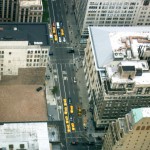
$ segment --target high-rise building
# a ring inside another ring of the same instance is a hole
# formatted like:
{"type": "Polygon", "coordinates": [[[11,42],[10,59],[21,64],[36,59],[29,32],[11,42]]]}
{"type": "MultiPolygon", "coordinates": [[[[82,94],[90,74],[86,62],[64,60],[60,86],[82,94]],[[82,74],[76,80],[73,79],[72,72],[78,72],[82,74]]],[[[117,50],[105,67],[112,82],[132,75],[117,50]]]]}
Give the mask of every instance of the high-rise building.
{"type": "Polygon", "coordinates": [[[47,64],[48,54],[50,47],[49,45],[48,28],[46,24],[38,23],[40,24],[35,24],[25,23],[27,24],[21,23],[3,23],[5,24],[0,24],[0,76],[3,75],[18,75],[18,72],[19,68],[31,68],[42,67],[46,68],[47,64]]]}
{"type": "Polygon", "coordinates": [[[0,5],[0,22],[8,22],[17,21],[18,6],[18,2],[20,1],[17,0],[1,0],[0,5]]]}
{"type": "Polygon", "coordinates": [[[86,38],[88,35],[88,26],[134,26],[138,25],[141,26],[145,26],[150,25],[150,1],[148,0],[81,0],[75,0],[74,3],[74,10],[77,22],[80,28],[80,33],[83,38],[86,38]]]}
{"type": "Polygon", "coordinates": [[[122,117],[127,113],[133,108],[140,107],[146,107],[150,106],[150,68],[149,70],[150,64],[150,27],[89,27],[89,36],[85,50],[85,56],[83,61],[86,83],[88,90],[89,99],[90,103],[93,103],[94,109],[94,120],[96,124],[96,127],[104,127],[110,122],[120,117],[122,117]]]}
{"type": "Polygon", "coordinates": [[[42,22],[43,10],[42,0],[10,0],[2,0],[0,3],[0,22],[42,22]]]}
{"type": "Polygon", "coordinates": [[[102,150],[149,150],[150,148],[150,138],[149,140],[150,134],[150,108],[139,108],[135,109],[132,109],[130,113],[126,114],[125,117],[121,118],[119,118],[114,122],[110,123],[110,124],[105,136],[104,137],[104,141],[102,150]]]}
{"type": "Polygon", "coordinates": [[[43,11],[42,0],[29,0],[31,1],[25,0],[19,0],[19,4],[18,17],[18,22],[42,22],[43,11]]]}

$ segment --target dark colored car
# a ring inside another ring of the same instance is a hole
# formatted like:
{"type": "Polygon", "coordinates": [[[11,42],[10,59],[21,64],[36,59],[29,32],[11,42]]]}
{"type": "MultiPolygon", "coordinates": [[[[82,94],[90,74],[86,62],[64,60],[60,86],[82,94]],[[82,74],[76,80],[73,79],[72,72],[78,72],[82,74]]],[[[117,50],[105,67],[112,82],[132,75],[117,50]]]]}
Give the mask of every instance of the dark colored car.
{"type": "Polygon", "coordinates": [[[49,56],[52,56],[53,54],[53,52],[49,52],[49,56]]]}
{"type": "Polygon", "coordinates": [[[72,101],[70,97],[69,96],[68,100],[69,106],[72,102],[72,101]]]}
{"type": "Polygon", "coordinates": [[[64,22],[60,21],[60,26],[63,27],[63,23],[64,22]]]}
{"type": "Polygon", "coordinates": [[[57,29],[57,33],[59,37],[61,35],[60,30],[61,29],[57,29]]]}
{"type": "Polygon", "coordinates": [[[78,145],[78,142],[74,141],[72,141],[71,144],[74,145],[78,145]]]}
{"type": "Polygon", "coordinates": [[[43,89],[41,88],[43,87],[39,87],[35,90],[38,92],[43,89]]]}
{"type": "Polygon", "coordinates": [[[67,53],[72,53],[76,52],[72,49],[73,50],[68,50],[67,53]]]}

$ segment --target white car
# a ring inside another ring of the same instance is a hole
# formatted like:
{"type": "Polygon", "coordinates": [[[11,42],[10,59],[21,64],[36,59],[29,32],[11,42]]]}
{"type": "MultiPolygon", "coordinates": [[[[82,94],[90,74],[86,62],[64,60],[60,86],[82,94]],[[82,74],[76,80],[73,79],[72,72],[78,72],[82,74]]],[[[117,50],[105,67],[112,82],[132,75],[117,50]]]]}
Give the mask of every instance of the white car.
{"type": "Polygon", "coordinates": [[[59,22],[56,22],[56,28],[59,29],[60,29],[60,26],[59,22]]]}
{"type": "Polygon", "coordinates": [[[75,76],[74,79],[74,83],[76,83],[77,82],[75,76]]]}
{"type": "Polygon", "coordinates": [[[62,41],[60,36],[59,39],[60,44],[62,41]]]}
{"type": "Polygon", "coordinates": [[[63,42],[66,42],[66,40],[64,36],[63,38],[63,42]]]}

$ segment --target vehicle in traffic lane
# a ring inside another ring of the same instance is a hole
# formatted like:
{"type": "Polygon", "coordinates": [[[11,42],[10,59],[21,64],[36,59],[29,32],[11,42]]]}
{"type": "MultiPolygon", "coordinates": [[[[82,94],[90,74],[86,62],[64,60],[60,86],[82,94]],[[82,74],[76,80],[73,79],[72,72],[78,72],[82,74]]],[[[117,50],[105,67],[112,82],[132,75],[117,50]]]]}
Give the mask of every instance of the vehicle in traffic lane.
{"type": "Polygon", "coordinates": [[[61,29],[57,29],[57,33],[59,37],[61,35],[60,30],[61,29]]]}
{"type": "Polygon", "coordinates": [[[60,26],[59,22],[56,22],[56,28],[59,29],[60,29],[60,26]]]}
{"type": "Polygon", "coordinates": [[[76,52],[72,49],[73,50],[68,50],[67,53],[72,53],[76,52]]]}
{"type": "Polygon", "coordinates": [[[52,29],[52,33],[55,34],[56,34],[56,27],[53,26],[52,29]]]}
{"type": "Polygon", "coordinates": [[[64,29],[61,28],[60,31],[61,32],[61,36],[64,36],[64,29]]]}
{"type": "Polygon", "coordinates": [[[82,115],[82,111],[80,106],[78,106],[78,116],[81,116],[82,115]]]}
{"type": "Polygon", "coordinates": [[[67,133],[70,133],[71,132],[70,125],[68,123],[66,126],[67,133]]]}
{"type": "Polygon", "coordinates": [[[71,130],[74,131],[75,131],[75,124],[73,123],[71,123],[71,130]]]}
{"type": "Polygon", "coordinates": [[[73,112],[73,106],[71,104],[70,109],[70,114],[73,114],[74,110],[73,112]]]}
{"type": "Polygon", "coordinates": [[[60,21],[60,26],[63,27],[63,23],[64,22],[60,21]]]}
{"type": "Polygon", "coordinates": [[[57,34],[54,34],[54,41],[57,42],[58,41],[58,37],[57,34]]]}
{"type": "Polygon", "coordinates": [[[64,114],[67,115],[68,113],[68,108],[66,107],[64,107],[64,114]]]}
{"type": "Polygon", "coordinates": [[[64,36],[63,38],[63,42],[65,43],[66,42],[66,38],[64,36]]]}
{"type": "Polygon", "coordinates": [[[63,99],[63,102],[64,106],[67,106],[67,99],[63,99]]]}
{"type": "Polygon", "coordinates": [[[69,119],[72,123],[73,121],[73,116],[71,115],[70,114],[69,119]]]}
{"type": "Polygon", "coordinates": [[[53,52],[51,51],[49,51],[49,56],[52,56],[53,54],[53,52]]]}
{"type": "Polygon", "coordinates": [[[65,123],[68,124],[69,124],[69,121],[68,116],[65,116],[65,123]]]}
{"type": "Polygon", "coordinates": [[[68,101],[69,106],[72,102],[71,98],[69,96],[68,101]]]}
{"type": "Polygon", "coordinates": [[[78,145],[78,142],[74,141],[72,141],[71,144],[74,145],[78,145]]]}
{"type": "Polygon", "coordinates": [[[59,39],[59,43],[63,42],[62,41],[60,36],[59,39]]]}

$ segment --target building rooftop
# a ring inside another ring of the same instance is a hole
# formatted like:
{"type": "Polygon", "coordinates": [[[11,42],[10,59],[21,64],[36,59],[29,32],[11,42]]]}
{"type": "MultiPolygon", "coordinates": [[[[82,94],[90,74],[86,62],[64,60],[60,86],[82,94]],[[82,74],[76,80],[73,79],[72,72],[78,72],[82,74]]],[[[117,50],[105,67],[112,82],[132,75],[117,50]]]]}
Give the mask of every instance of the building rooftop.
{"type": "Polygon", "coordinates": [[[6,124],[0,125],[0,148],[4,148],[8,150],[10,146],[13,147],[14,150],[18,149],[35,150],[50,150],[49,145],[49,140],[48,136],[47,123],[9,123],[11,124],[6,124]]]}
{"type": "Polygon", "coordinates": [[[149,117],[150,119],[150,108],[148,107],[144,107],[142,108],[138,108],[132,109],[130,113],[126,114],[126,117],[124,118],[118,118],[119,124],[120,124],[120,128],[124,129],[124,132],[127,133],[128,131],[133,129],[134,124],[141,120],[142,119],[146,117],[149,117]]]}
{"type": "Polygon", "coordinates": [[[46,23],[0,23],[0,41],[28,41],[29,43],[29,45],[40,45],[49,46],[49,34],[48,27],[46,23]]]}
{"type": "Polygon", "coordinates": [[[89,27],[89,36],[91,40],[91,44],[93,49],[93,52],[96,64],[97,69],[99,69],[102,67],[103,67],[113,61],[115,56],[113,55],[118,55],[118,58],[123,58],[123,60],[125,60],[127,59],[123,56],[125,55],[130,56],[130,52],[127,54],[127,49],[131,47],[133,54],[134,58],[133,56],[132,60],[139,60],[137,48],[142,45],[146,46],[144,45],[150,46],[150,42],[143,39],[141,38],[149,38],[150,34],[150,27],[89,27]],[[131,46],[130,44],[131,42],[131,46]]]}
{"type": "Polygon", "coordinates": [[[4,85],[0,86],[0,122],[23,122],[42,121],[47,121],[47,114],[46,103],[45,98],[44,91],[42,90],[38,92],[36,90],[40,85],[4,85]]]}
{"type": "Polygon", "coordinates": [[[38,5],[42,5],[42,0],[19,0],[20,4],[20,6],[30,6],[35,5],[33,6],[38,5]]]}
{"type": "Polygon", "coordinates": [[[136,123],[143,118],[148,117],[150,117],[150,108],[136,108],[138,109],[133,109],[131,110],[131,114],[133,118],[134,123],[136,123]]]}
{"type": "Polygon", "coordinates": [[[136,86],[141,85],[149,85],[150,83],[150,79],[149,64],[146,58],[150,56],[150,27],[89,27],[89,34],[93,51],[92,50],[95,62],[96,68],[98,70],[105,68],[107,72],[108,77],[111,79],[111,83],[115,85],[117,83],[123,83],[121,84],[130,83],[134,83],[136,86]]]}

